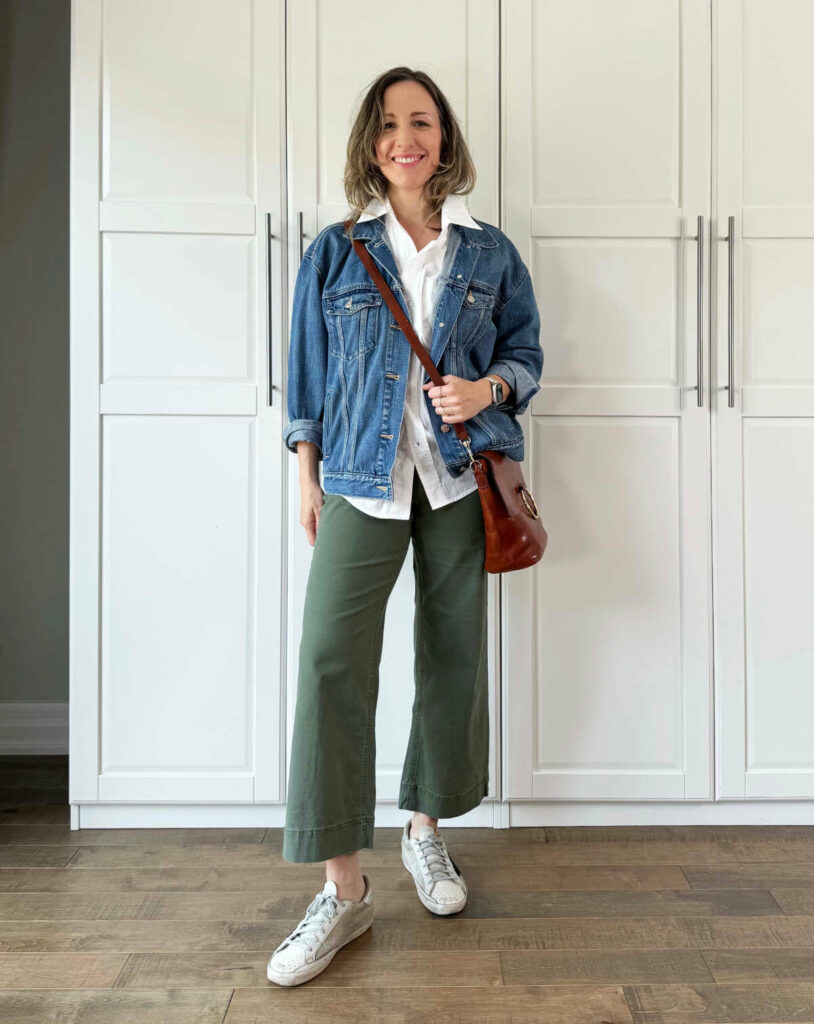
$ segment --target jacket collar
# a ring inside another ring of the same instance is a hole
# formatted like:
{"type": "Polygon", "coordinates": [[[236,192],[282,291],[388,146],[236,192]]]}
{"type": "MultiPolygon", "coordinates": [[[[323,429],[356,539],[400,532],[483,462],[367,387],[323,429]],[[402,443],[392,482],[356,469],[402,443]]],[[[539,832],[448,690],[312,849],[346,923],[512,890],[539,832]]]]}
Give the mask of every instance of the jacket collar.
{"type": "MultiPolygon", "coordinates": [[[[477,223],[468,212],[462,194],[449,194],[444,200],[441,208],[442,228],[451,225],[458,231],[464,244],[480,248],[490,248],[497,245],[497,241],[488,229],[477,223]]],[[[375,243],[380,240],[385,226],[385,215],[395,216],[388,196],[383,200],[373,197],[360,216],[353,229],[353,237],[362,240],[373,239],[375,243]]]]}
{"type": "MultiPolygon", "coordinates": [[[[498,243],[488,226],[477,225],[474,229],[469,222],[473,220],[457,201],[448,196],[442,209],[442,216],[450,225],[450,238],[441,274],[444,285],[441,289],[436,310],[430,347],[430,356],[436,366],[440,365],[442,356],[453,330],[471,282],[481,249],[495,247],[498,243]]],[[[361,241],[389,279],[391,288],[408,319],[412,316],[401,283],[395,260],[386,237],[385,222],[386,203],[377,201],[369,204],[363,214],[364,219],[353,226],[353,238],[361,241]]],[[[404,348],[405,360],[409,355],[409,349],[404,348]]]]}

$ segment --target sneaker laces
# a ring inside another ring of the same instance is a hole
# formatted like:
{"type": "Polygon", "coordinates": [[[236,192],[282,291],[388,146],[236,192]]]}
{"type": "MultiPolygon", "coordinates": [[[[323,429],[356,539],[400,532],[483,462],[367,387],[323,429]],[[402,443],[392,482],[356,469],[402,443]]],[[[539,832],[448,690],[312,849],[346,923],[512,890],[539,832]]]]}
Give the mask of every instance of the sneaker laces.
{"type": "Polygon", "coordinates": [[[326,922],[336,914],[337,910],[338,898],[332,894],[321,891],[315,897],[306,909],[305,915],[286,939],[276,948],[275,953],[289,945],[300,945],[308,949],[317,937],[326,922]]]}
{"type": "Polygon", "coordinates": [[[443,879],[457,881],[457,876],[446,853],[442,837],[429,837],[415,840],[417,852],[419,856],[419,860],[431,887],[438,881],[443,879]]]}

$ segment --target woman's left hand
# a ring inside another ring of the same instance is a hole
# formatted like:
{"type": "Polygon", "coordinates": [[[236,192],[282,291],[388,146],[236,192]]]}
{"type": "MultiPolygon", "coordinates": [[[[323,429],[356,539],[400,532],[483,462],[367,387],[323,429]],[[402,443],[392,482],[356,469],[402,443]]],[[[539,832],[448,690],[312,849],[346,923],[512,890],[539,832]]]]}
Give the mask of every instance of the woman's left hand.
{"type": "Polygon", "coordinates": [[[422,386],[432,400],[436,413],[447,423],[462,422],[469,419],[491,404],[491,388],[488,380],[484,378],[472,381],[449,374],[442,377],[444,383],[440,387],[429,381],[422,386]]]}

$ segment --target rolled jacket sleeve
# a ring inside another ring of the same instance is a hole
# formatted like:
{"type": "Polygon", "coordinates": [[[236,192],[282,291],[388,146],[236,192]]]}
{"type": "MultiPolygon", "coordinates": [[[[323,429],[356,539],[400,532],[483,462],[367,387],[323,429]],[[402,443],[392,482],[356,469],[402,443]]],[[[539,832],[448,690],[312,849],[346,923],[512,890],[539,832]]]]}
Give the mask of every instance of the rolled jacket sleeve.
{"type": "Polygon", "coordinates": [[[543,365],[543,351],[539,342],[540,318],[529,271],[520,260],[523,273],[511,296],[494,317],[497,332],[492,359],[483,376],[490,374],[500,375],[513,390],[507,401],[495,407],[517,416],[522,413],[540,388],[539,382],[543,365]]]}
{"type": "Polygon", "coordinates": [[[319,272],[307,250],[300,264],[295,284],[292,306],[292,318],[288,354],[287,404],[288,423],[283,432],[283,440],[289,451],[297,453],[297,441],[310,441],[318,446],[320,461],[323,457],[323,416],[327,375],[328,343],[327,331],[322,311],[322,287],[319,272]]]}

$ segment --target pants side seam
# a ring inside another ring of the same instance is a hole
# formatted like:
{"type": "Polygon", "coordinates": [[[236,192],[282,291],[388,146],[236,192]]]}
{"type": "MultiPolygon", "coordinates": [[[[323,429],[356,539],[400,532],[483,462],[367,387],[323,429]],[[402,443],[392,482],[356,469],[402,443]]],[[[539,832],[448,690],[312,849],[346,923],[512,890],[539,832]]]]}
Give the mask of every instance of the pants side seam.
{"type": "MultiPolygon", "coordinates": [[[[376,656],[381,646],[380,642],[383,632],[386,613],[390,595],[400,572],[403,562],[403,557],[396,570],[390,581],[382,607],[375,635],[371,647],[371,656],[369,664],[368,685],[368,694],[365,730],[366,734],[362,768],[362,787],[360,799],[360,806],[364,809],[368,794],[368,765],[370,748],[372,707],[374,694],[373,685],[378,666],[376,664],[376,656]]],[[[375,721],[373,727],[375,731],[375,721]]]]}
{"type": "MultiPolygon", "coordinates": [[[[416,551],[416,567],[418,574],[418,598],[419,620],[418,669],[415,681],[416,689],[416,707],[415,718],[416,740],[410,767],[409,778],[417,781],[419,757],[422,739],[421,715],[423,710],[423,683],[425,676],[425,649],[426,631],[423,620],[425,612],[424,601],[424,579],[420,551],[416,551]]],[[[415,537],[413,543],[415,548],[415,537]]]]}

